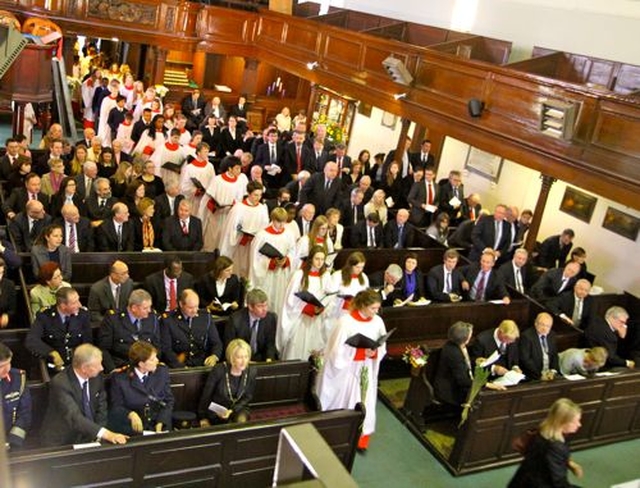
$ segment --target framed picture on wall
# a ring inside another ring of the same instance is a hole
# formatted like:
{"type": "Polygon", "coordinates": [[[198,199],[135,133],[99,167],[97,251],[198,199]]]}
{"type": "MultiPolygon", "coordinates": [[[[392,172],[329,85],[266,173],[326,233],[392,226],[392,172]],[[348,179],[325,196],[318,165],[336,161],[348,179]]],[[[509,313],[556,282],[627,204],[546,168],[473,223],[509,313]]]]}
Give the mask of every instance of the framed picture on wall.
{"type": "Polygon", "coordinates": [[[567,186],[560,205],[560,210],[574,217],[587,223],[590,223],[597,201],[597,198],[587,194],[577,189],[567,186]]]}
{"type": "Polygon", "coordinates": [[[470,145],[465,164],[465,169],[488,179],[493,182],[497,183],[499,179],[502,168],[503,160],[501,157],[481,150],[470,145]]]}
{"type": "Polygon", "coordinates": [[[601,226],[608,230],[633,241],[636,241],[640,230],[640,219],[612,207],[608,207],[601,226]]]}
{"type": "Polygon", "coordinates": [[[391,130],[395,130],[398,117],[394,114],[384,111],[383,110],[381,121],[381,125],[384,127],[390,128],[391,130]]]}

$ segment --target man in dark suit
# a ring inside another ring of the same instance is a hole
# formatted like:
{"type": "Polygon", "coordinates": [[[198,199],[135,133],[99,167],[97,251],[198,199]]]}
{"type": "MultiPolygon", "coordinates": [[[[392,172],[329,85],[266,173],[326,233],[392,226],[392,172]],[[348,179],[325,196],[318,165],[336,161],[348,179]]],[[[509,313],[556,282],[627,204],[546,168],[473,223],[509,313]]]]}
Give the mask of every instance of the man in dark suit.
{"type": "Polygon", "coordinates": [[[168,217],[164,222],[162,235],[163,251],[201,251],[203,244],[202,224],[199,218],[191,215],[191,201],[183,199],[178,203],[177,215],[168,217]]]}
{"type": "Polygon", "coordinates": [[[435,167],[435,159],[432,153],[430,152],[431,148],[431,142],[429,139],[425,139],[421,142],[420,151],[410,154],[411,160],[415,172],[418,168],[435,167]]]}
{"type": "Polygon", "coordinates": [[[75,146],[83,145],[87,148],[91,147],[92,138],[96,136],[96,133],[93,127],[86,127],[83,131],[83,138],[77,141],[76,140],[75,146]]]}
{"type": "Polygon", "coordinates": [[[424,172],[423,181],[414,182],[408,194],[408,200],[411,210],[410,215],[410,219],[413,224],[420,227],[428,227],[431,223],[436,212],[439,200],[439,186],[435,184],[435,173],[433,167],[425,167],[424,172]]]}
{"type": "Polygon", "coordinates": [[[286,186],[279,189],[275,198],[268,199],[265,203],[266,203],[269,215],[270,215],[272,210],[279,207],[284,208],[287,204],[291,202],[291,195],[289,190],[286,186]]]}
{"type": "Polygon", "coordinates": [[[585,331],[585,337],[589,347],[603,347],[608,351],[608,356],[606,365],[609,367],[620,367],[635,368],[635,362],[620,356],[618,353],[618,344],[621,339],[625,339],[627,335],[628,329],[627,323],[629,316],[628,312],[624,308],[617,306],[613,306],[606,310],[604,318],[595,316],[585,331]]]}
{"type": "Polygon", "coordinates": [[[107,373],[118,367],[124,366],[129,363],[128,353],[132,344],[137,341],[146,341],[152,343],[159,352],[161,348],[160,326],[158,317],[152,309],[152,297],[146,290],[138,289],[131,292],[126,309],[120,311],[110,310],[104,318],[99,329],[98,345],[103,352],[103,366],[107,373]]]}
{"type": "Polygon", "coordinates": [[[584,329],[588,326],[590,319],[593,299],[589,294],[591,289],[591,285],[589,281],[585,279],[580,279],[575,284],[572,292],[566,291],[548,302],[547,306],[557,316],[570,325],[584,329]]]}
{"type": "Polygon", "coordinates": [[[95,237],[96,245],[96,250],[100,252],[132,252],[134,249],[134,238],[132,225],[129,221],[129,211],[127,206],[123,203],[115,203],[112,208],[113,217],[103,221],[97,228],[95,237]]]}
{"type": "Polygon", "coordinates": [[[268,297],[264,291],[254,288],[248,292],[246,297],[247,307],[236,312],[231,315],[225,327],[224,334],[225,349],[232,340],[239,338],[250,344],[252,351],[252,361],[271,361],[277,359],[276,340],[276,331],[277,317],[275,313],[268,311],[268,297]]]}
{"type": "Polygon", "coordinates": [[[315,215],[316,211],[315,207],[312,203],[307,203],[300,208],[299,215],[294,219],[297,225],[301,236],[307,235],[311,229],[315,215]]]}
{"type": "Polygon", "coordinates": [[[341,197],[342,183],[338,175],[338,165],[334,162],[327,162],[323,172],[312,174],[303,187],[299,196],[300,205],[311,203],[315,205],[317,215],[324,215],[327,209],[333,207],[338,207],[341,197]]]}
{"type": "Polygon", "coordinates": [[[526,266],[528,258],[528,253],[526,249],[522,248],[515,250],[513,257],[513,259],[503,264],[497,271],[497,273],[505,285],[514,289],[521,294],[524,294],[527,288],[527,277],[526,266]]]}
{"type": "Polygon", "coordinates": [[[378,291],[382,298],[381,306],[386,307],[393,306],[396,299],[402,299],[402,289],[398,286],[403,276],[402,268],[396,264],[391,264],[383,271],[378,271],[371,273],[368,275],[370,287],[378,291]]]}
{"type": "Polygon", "coordinates": [[[461,271],[465,280],[462,285],[467,294],[467,299],[474,301],[482,301],[501,300],[506,304],[510,304],[510,298],[502,280],[493,269],[496,259],[495,254],[492,250],[488,250],[481,254],[479,263],[473,263],[462,268],[461,271]]]}
{"type": "Polygon", "coordinates": [[[560,267],[567,261],[567,257],[572,247],[575,234],[573,230],[568,228],[563,230],[562,234],[551,236],[544,240],[540,246],[535,260],[535,264],[541,267],[548,268],[560,267]]]}
{"type": "Polygon", "coordinates": [[[212,317],[206,310],[199,310],[200,299],[197,293],[190,289],[185,289],[180,295],[178,308],[164,313],[161,319],[161,334],[163,346],[162,352],[164,361],[172,368],[193,367],[202,366],[213,367],[223,356],[223,345],[212,317]]]}
{"type": "Polygon", "coordinates": [[[346,145],[343,143],[338,143],[335,148],[334,154],[330,156],[327,162],[335,162],[338,168],[338,174],[340,178],[344,174],[350,174],[352,162],[350,157],[346,153],[346,145]]]}
{"type": "Polygon", "coordinates": [[[473,261],[477,260],[485,249],[489,248],[496,252],[498,258],[507,251],[509,231],[508,226],[505,220],[507,211],[506,206],[502,204],[498,204],[495,208],[493,216],[485,216],[479,220],[473,228],[471,236],[473,246],[469,255],[469,259],[473,261]]]}
{"type": "Polygon", "coordinates": [[[557,296],[566,291],[571,290],[576,280],[576,277],[580,271],[580,265],[576,262],[569,262],[562,268],[555,268],[547,270],[536,282],[532,287],[530,291],[531,296],[537,300],[546,300],[557,296]]]}
{"type": "MultiPolygon", "coordinates": [[[[179,203],[186,197],[178,192],[180,192],[179,182],[173,178],[172,179],[168,179],[165,185],[165,193],[156,196],[154,200],[155,204],[155,210],[154,219],[157,224],[161,224],[163,222],[169,217],[177,214],[179,203]]],[[[154,225],[155,229],[161,227],[160,225],[154,225]]]]}
{"type": "Polygon", "coordinates": [[[41,178],[34,173],[30,173],[25,178],[25,187],[14,188],[3,206],[3,210],[8,221],[12,220],[16,215],[24,209],[28,201],[37,200],[41,202],[45,210],[49,207],[49,197],[41,192],[41,178]]]}
{"type": "Polygon", "coordinates": [[[85,202],[87,202],[89,196],[94,193],[94,183],[97,177],[98,169],[96,162],[92,161],[84,161],[82,168],[82,173],[75,176],[73,178],[76,183],[76,194],[85,202]]]}
{"type": "Polygon", "coordinates": [[[238,127],[241,132],[245,133],[248,127],[247,121],[248,115],[248,107],[247,102],[246,95],[243,94],[239,96],[237,104],[231,106],[229,111],[229,115],[236,117],[238,123],[238,127]]]}
{"type": "Polygon", "coordinates": [[[117,166],[122,162],[132,162],[133,159],[132,156],[124,152],[123,151],[123,145],[121,140],[116,139],[112,142],[113,156],[113,160],[117,166]]]}
{"type": "Polygon", "coordinates": [[[184,98],[181,105],[182,112],[187,118],[187,130],[192,131],[198,128],[202,123],[204,119],[204,111],[206,103],[202,97],[199,89],[195,88],[192,93],[184,98]]]}
{"type": "Polygon", "coordinates": [[[278,133],[276,128],[270,128],[267,133],[267,141],[259,146],[256,151],[255,159],[253,165],[257,165],[262,167],[265,174],[265,180],[268,186],[272,188],[278,188],[285,185],[290,179],[290,175],[284,173],[284,152],[282,146],[278,140],[278,133]]]}
{"type": "Polygon", "coordinates": [[[53,365],[53,370],[60,371],[71,364],[74,349],[82,343],[92,343],[92,335],[89,312],[82,308],[78,293],[74,288],[62,287],[56,293],[56,305],[37,314],[25,340],[25,346],[31,353],[53,365]]]}
{"type": "Polygon", "coordinates": [[[326,163],[329,159],[330,155],[327,149],[322,141],[315,141],[311,144],[305,144],[308,148],[312,149],[313,161],[313,169],[310,173],[322,172],[326,163]]]}
{"type": "Polygon", "coordinates": [[[406,209],[398,209],[395,220],[389,220],[384,227],[384,248],[403,249],[414,246],[414,239],[415,229],[412,224],[408,222],[409,216],[409,211],[406,209]]]}
{"type": "Polygon", "coordinates": [[[365,221],[358,222],[357,224],[352,227],[350,244],[352,248],[382,248],[384,239],[382,227],[379,216],[376,212],[372,212],[367,216],[365,221]]]}
{"type": "Polygon", "coordinates": [[[438,302],[456,302],[462,300],[463,290],[462,285],[464,278],[460,271],[456,269],[459,259],[459,254],[455,249],[450,249],[444,252],[443,260],[443,264],[437,265],[430,269],[427,275],[427,292],[429,298],[438,302]]]}
{"type": "Polygon", "coordinates": [[[481,204],[481,196],[477,193],[473,193],[468,195],[463,202],[462,209],[462,213],[461,217],[462,221],[469,220],[475,221],[479,218],[482,207],[481,204]]]}
{"type": "Polygon", "coordinates": [[[519,364],[519,353],[517,341],[520,335],[517,324],[511,320],[503,320],[496,329],[485,330],[476,336],[469,349],[471,364],[475,364],[478,358],[488,359],[494,352],[498,351],[500,357],[490,366],[492,376],[504,376],[508,371],[513,370],[520,371],[519,364]]]}
{"type": "Polygon", "coordinates": [[[311,172],[317,172],[313,152],[304,143],[305,133],[294,131],[291,142],[287,143],[284,149],[284,167],[283,169],[292,175],[297,174],[304,170],[311,172]]]}
{"type": "Polygon", "coordinates": [[[169,255],[164,262],[165,268],[147,276],[144,282],[144,287],[151,295],[155,309],[159,311],[174,310],[177,306],[178,302],[178,298],[185,289],[193,289],[194,285],[194,277],[189,273],[183,271],[183,267],[181,259],[174,255],[169,255]]]}
{"type": "Polygon", "coordinates": [[[303,170],[298,175],[297,180],[288,182],[284,187],[289,190],[291,196],[290,201],[295,203],[299,203],[299,199],[301,190],[304,186],[309,178],[311,174],[309,171],[303,170]]]}
{"type": "Polygon", "coordinates": [[[13,169],[13,165],[18,159],[20,146],[17,140],[11,137],[6,140],[6,152],[0,159],[0,178],[3,180],[7,180],[13,169]]]}
{"type": "Polygon", "coordinates": [[[17,252],[30,252],[33,244],[36,239],[45,227],[51,223],[51,216],[46,214],[43,206],[41,202],[37,200],[31,200],[27,202],[24,212],[19,212],[9,224],[8,228],[13,238],[17,252]]]}
{"type": "Polygon", "coordinates": [[[441,211],[445,212],[449,215],[451,224],[452,225],[459,223],[462,219],[462,205],[464,201],[464,186],[461,182],[461,172],[453,169],[449,174],[449,178],[445,183],[440,185],[439,196],[439,202],[438,206],[441,211]]]}
{"type": "Polygon", "coordinates": [[[68,247],[72,253],[81,252],[92,252],[94,249],[94,233],[89,219],[85,217],[81,217],[78,209],[74,204],[68,203],[62,206],[61,211],[62,218],[58,219],[56,223],[62,226],[63,230],[63,244],[68,247]]]}
{"type": "Polygon", "coordinates": [[[111,193],[110,181],[105,178],[97,178],[94,183],[94,189],[85,200],[86,204],[88,219],[95,224],[110,218],[112,214],[112,208],[118,201],[111,193]]]}
{"type": "Polygon", "coordinates": [[[360,188],[356,187],[350,190],[349,201],[343,201],[340,206],[341,214],[341,222],[345,229],[345,233],[348,233],[353,226],[358,223],[365,220],[363,203],[364,193],[360,188]]]}
{"type": "Polygon", "coordinates": [[[110,266],[109,275],[93,284],[90,289],[88,300],[88,308],[91,314],[91,318],[93,322],[101,322],[106,314],[111,310],[118,311],[124,310],[127,306],[129,297],[133,290],[134,283],[129,275],[129,270],[127,264],[122,261],[117,260],[110,266]]]}
{"type": "Polygon", "coordinates": [[[552,331],[553,321],[553,317],[549,314],[545,312],[541,312],[537,316],[533,327],[527,328],[522,334],[518,342],[520,367],[528,379],[537,380],[542,378],[552,379],[555,373],[560,373],[559,365],[558,352],[555,335],[552,331]]]}
{"type": "Polygon", "coordinates": [[[127,436],[105,429],[107,421],[107,397],[104,387],[102,371],[102,355],[99,349],[90,344],[83,344],[74,351],[72,365],[53,378],[49,385],[49,398],[47,412],[43,421],[40,438],[44,446],[60,446],[69,444],[86,443],[101,439],[114,444],[126,444],[127,436]]]}
{"type": "Polygon", "coordinates": [[[144,108],[140,119],[134,123],[131,134],[131,139],[136,145],[139,141],[143,132],[150,127],[152,119],[152,110],[149,108],[144,108]]]}

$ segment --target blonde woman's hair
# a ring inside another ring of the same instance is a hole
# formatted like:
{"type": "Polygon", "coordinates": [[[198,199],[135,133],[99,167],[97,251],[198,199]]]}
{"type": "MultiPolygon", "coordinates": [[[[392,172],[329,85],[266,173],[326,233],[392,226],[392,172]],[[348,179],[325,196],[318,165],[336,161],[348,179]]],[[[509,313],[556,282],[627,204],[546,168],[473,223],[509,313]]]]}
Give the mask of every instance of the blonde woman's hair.
{"type": "Polygon", "coordinates": [[[513,340],[518,339],[520,334],[519,329],[515,321],[511,320],[503,320],[498,327],[498,329],[502,335],[508,338],[513,340]]]}
{"type": "Polygon", "coordinates": [[[248,355],[251,360],[251,346],[247,342],[242,339],[237,338],[231,341],[227,347],[225,353],[225,357],[227,362],[229,366],[231,366],[233,357],[237,350],[244,350],[248,355]]]}
{"type": "Polygon", "coordinates": [[[573,421],[577,415],[581,414],[581,407],[570,400],[566,398],[560,398],[554,402],[550,408],[546,418],[540,425],[540,435],[546,439],[551,440],[564,442],[563,428],[569,423],[573,421]]]}

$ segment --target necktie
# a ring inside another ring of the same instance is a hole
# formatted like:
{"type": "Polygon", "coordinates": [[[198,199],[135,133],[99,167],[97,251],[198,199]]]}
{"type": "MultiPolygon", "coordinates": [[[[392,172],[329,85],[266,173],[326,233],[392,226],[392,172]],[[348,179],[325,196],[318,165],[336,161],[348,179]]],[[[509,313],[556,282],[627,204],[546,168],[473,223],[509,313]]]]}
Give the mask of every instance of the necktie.
{"type": "Polygon", "coordinates": [[[257,352],[257,339],[259,320],[257,319],[255,320],[254,320],[251,326],[251,332],[250,345],[253,353],[257,352]]]}
{"type": "Polygon", "coordinates": [[[135,327],[138,332],[140,331],[141,325],[140,319],[136,319],[134,322],[135,327]]]}
{"type": "Polygon", "coordinates": [[[33,236],[34,232],[35,225],[36,221],[35,219],[29,219],[29,233],[31,238],[33,239],[36,236],[33,236]]]}
{"type": "Polygon", "coordinates": [[[331,183],[331,180],[327,179],[325,181],[325,191],[328,191],[331,183]]]}
{"type": "Polygon", "coordinates": [[[75,226],[74,224],[70,224],[69,228],[68,241],[68,246],[71,252],[73,253],[77,252],[76,247],[77,242],[75,230],[75,226]]]}
{"type": "Polygon", "coordinates": [[[562,292],[565,288],[569,280],[565,277],[563,275],[561,284],[558,290],[558,294],[562,292]]]}
{"type": "Polygon", "coordinates": [[[342,157],[338,157],[340,158],[337,158],[337,160],[339,171],[340,173],[342,170],[342,157]]]}
{"type": "Polygon", "coordinates": [[[357,225],[358,217],[357,213],[358,214],[356,205],[352,205],[353,217],[353,222],[354,226],[356,223],[357,225]]]}
{"type": "Polygon", "coordinates": [[[276,146],[270,145],[270,162],[271,164],[275,164],[276,160],[276,156],[275,147],[276,146]]]}
{"type": "Polygon", "coordinates": [[[453,189],[453,193],[455,197],[459,199],[459,196],[458,187],[454,187],[453,189]]]}
{"type": "Polygon", "coordinates": [[[403,243],[404,237],[404,230],[403,225],[400,225],[398,229],[398,241],[396,246],[398,249],[402,249],[404,246],[404,241],[403,243]]]}
{"type": "Polygon", "coordinates": [[[185,221],[183,220],[181,220],[181,224],[182,230],[183,235],[188,235],[189,233],[187,225],[185,221]]]}
{"type": "Polygon", "coordinates": [[[115,305],[114,309],[118,310],[120,307],[120,303],[121,285],[119,284],[116,286],[114,300],[115,305]]]}
{"type": "Polygon", "coordinates": [[[426,163],[427,159],[427,155],[426,153],[422,153],[422,162],[425,163],[426,163]]]}
{"type": "Polygon", "coordinates": [[[507,346],[505,343],[501,342],[500,341],[499,347],[498,349],[500,354],[502,355],[506,354],[507,346]]]}
{"type": "Polygon", "coordinates": [[[82,403],[83,413],[85,417],[93,421],[93,413],[91,407],[89,391],[89,381],[85,380],[82,386],[82,403]]]}
{"type": "Polygon", "coordinates": [[[485,272],[481,272],[480,274],[480,278],[477,286],[475,298],[475,301],[482,301],[484,293],[486,276],[485,272]]]}
{"type": "Polygon", "coordinates": [[[90,195],[92,186],[92,179],[90,178],[85,178],[85,197],[87,197],[90,195]]]}
{"type": "Polygon", "coordinates": [[[520,268],[516,267],[515,270],[515,274],[516,288],[518,292],[523,293],[525,293],[524,292],[521,275],[520,268]]]}
{"type": "Polygon", "coordinates": [[[298,145],[296,147],[296,162],[297,170],[298,174],[302,169],[301,154],[301,147],[302,146],[298,145]]]}
{"type": "Polygon", "coordinates": [[[172,310],[176,308],[177,306],[177,297],[175,279],[171,279],[170,281],[169,298],[169,309],[172,310]]]}
{"type": "Polygon", "coordinates": [[[500,221],[495,221],[495,240],[494,244],[493,249],[499,249],[501,240],[502,238],[502,222],[500,221]]]}
{"type": "Polygon", "coordinates": [[[427,182],[426,186],[426,190],[427,194],[426,202],[428,205],[432,205],[433,203],[433,194],[431,184],[431,182],[427,182]]]}
{"type": "Polygon", "coordinates": [[[475,211],[474,207],[471,207],[470,210],[470,219],[471,221],[475,221],[476,220],[475,211]]]}
{"type": "Polygon", "coordinates": [[[117,241],[117,250],[118,252],[122,251],[122,237],[121,226],[119,223],[116,227],[117,241]]]}
{"type": "Polygon", "coordinates": [[[580,325],[582,309],[582,299],[580,298],[576,298],[573,312],[572,316],[572,320],[575,326],[579,326],[580,325]]]}
{"type": "Polygon", "coordinates": [[[540,335],[540,339],[542,350],[544,354],[548,354],[548,348],[547,339],[546,335],[542,335],[541,337],[540,335]]]}
{"type": "Polygon", "coordinates": [[[444,292],[448,294],[451,293],[451,273],[447,271],[445,273],[445,281],[444,292]]]}
{"type": "Polygon", "coordinates": [[[141,379],[142,383],[146,385],[146,384],[148,380],[148,376],[149,378],[148,374],[144,374],[141,379]]]}
{"type": "Polygon", "coordinates": [[[369,231],[370,241],[369,247],[375,247],[376,243],[375,242],[375,236],[374,231],[372,227],[369,227],[369,231]]]}

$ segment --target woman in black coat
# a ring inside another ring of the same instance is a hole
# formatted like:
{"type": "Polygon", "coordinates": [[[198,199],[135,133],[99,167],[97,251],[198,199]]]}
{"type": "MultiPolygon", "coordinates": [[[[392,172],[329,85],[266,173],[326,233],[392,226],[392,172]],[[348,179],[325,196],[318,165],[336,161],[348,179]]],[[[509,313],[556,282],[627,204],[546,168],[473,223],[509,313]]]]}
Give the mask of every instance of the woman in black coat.
{"type": "Polygon", "coordinates": [[[81,197],[77,193],[77,185],[75,180],[71,177],[65,177],[61,182],[59,189],[51,198],[50,209],[50,214],[54,219],[58,218],[62,218],[61,211],[62,206],[67,203],[72,203],[77,207],[81,216],[87,216],[86,206],[81,197]]]}
{"type": "Polygon", "coordinates": [[[226,351],[226,362],[217,364],[210,372],[201,397],[198,410],[201,427],[229,422],[242,423],[249,420],[249,405],[253,398],[256,385],[257,369],[249,366],[251,355],[251,348],[248,343],[241,339],[234,339],[228,345],[226,351]]]}
{"type": "Polygon", "coordinates": [[[540,425],[538,433],[533,437],[525,448],[524,459],[507,488],[573,488],[577,485],[571,484],[568,479],[569,470],[578,478],[582,477],[582,467],[570,459],[570,450],[564,436],[575,433],[581,426],[581,411],[580,407],[567,398],[560,398],[550,407],[547,417],[540,425]]]}
{"type": "Polygon", "coordinates": [[[242,302],[242,283],[237,275],[233,274],[233,261],[229,258],[225,256],[220,256],[215,261],[211,272],[204,275],[196,282],[195,287],[201,301],[211,313],[219,315],[228,315],[237,310],[242,302]]]}

